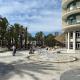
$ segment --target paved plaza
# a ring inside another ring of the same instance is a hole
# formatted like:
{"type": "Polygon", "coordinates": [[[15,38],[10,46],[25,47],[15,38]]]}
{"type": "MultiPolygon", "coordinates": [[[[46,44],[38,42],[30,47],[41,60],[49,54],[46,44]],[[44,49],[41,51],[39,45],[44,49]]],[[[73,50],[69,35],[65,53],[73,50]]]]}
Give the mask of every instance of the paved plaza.
{"type": "MultiPolygon", "coordinates": [[[[29,56],[28,52],[29,54],[29,51],[17,51],[16,56],[12,56],[12,51],[10,51],[6,52],[0,53],[0,80],[80,80],[80,56],[79,52],[78,54],[58,54],[61,55],[64,57],[68,55],[72,57],[76,57],[77,59],[76,61],[70,62],[54,63],[55,62],[46,61],[32,60],[27,56],[29,56]]],[[[36,52],[35,54],[37,54],[36,52]]],[[[44,55],[43,53],[42,55],[44,55]]],[[[58,55],[57,53],[56,55],[58,55]]],[[[50,56],[49,57],[50,59],[50,56]]]]}

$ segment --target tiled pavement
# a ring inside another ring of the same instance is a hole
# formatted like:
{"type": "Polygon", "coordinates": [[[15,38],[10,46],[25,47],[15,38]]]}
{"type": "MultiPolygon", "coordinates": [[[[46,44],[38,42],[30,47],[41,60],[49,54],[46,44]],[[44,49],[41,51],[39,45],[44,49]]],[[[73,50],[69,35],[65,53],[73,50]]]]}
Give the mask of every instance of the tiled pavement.
{"type": "MultiPolygon", "coordinates": [[[[17,56],[12,56],[12,52],[10,50],[9,52],[1,53],[0,54],[0,80],[76,80],[80,80],[79,76],[80,72],[79,69],[80,71],[80,60],[74,61],[76,62],[62,63],[55,63],[45,62],[33,61],[26,58],[28,55],[28,51],[18,51],[16,55],[17,56]],[[74,79],[73,78],[74,76],[74,79]]],[[[67,55],[77,57],[79,60],[80,58],[80,54],[64,54],[62,55],[67,55]]]]}

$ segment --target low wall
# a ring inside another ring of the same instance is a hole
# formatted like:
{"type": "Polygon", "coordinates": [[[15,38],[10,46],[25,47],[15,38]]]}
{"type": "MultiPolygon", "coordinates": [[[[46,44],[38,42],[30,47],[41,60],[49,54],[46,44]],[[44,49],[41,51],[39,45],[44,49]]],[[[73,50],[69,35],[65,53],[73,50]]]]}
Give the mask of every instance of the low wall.
{"type": "Polygon", "coordinates": [[[1,47],[0,48],[0,52],[5,51],[9,50],[7,49],[9,48],[3,47],[5,48],[1,47]]]}

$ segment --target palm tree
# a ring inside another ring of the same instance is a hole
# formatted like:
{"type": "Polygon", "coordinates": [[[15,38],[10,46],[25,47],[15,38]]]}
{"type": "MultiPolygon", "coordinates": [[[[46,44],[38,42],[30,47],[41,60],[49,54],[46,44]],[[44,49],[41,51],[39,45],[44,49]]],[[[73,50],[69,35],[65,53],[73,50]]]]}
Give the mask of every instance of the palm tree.
{"type": "Polygon", "coordinates": [[[14,35],[13,33],[14,41],[15,44],[17,48],[18,47],[19,39],[18,38],[20,34],[20,24],[16,23],[14,25],[14,33],[13,31],[14,35]]]}
{"type": "Polygon", "coordinates": [[[28,34],[27,28],[26,26],[25,33],[25,48],[26,50],[27,46],[28,34]]]}
{"type": "Polygon", "coordinates": [[[4,43],[6,40],[5,40],[5,37],[6,37],[6,32],[7,32],[7,29],[9,24],[8,21],[5,17],[4,18],[0,18],[0,39],[1,39],[1,46],[4,46],[4,43]],[[4,41],[5,40],[5,41],[4,41]]]}
{"type": "Polygon", "coordinates": [[[12,44],[15,44],[17,48],[18,47],[20,46],[21,49],[23,46],[23,40],[25,40],[25,43],[24,44],[26,49],[27,39],[27,32],[28,34],[27,30],[27,26],[25,30],[24,26],[17,23],[16,23],[13,25],[9,25],[9,24],[8,20],[4,17],[5,18],[0,17],[0,44],[1,46],[6,46],[7,44],[9,48],[12,44]],[[4,44],[5,44],[6,45],[4,45],[4,44]]]}
{"type": "Polygon", "coordinates": [[[8,45],[9,49],[11,45],[14,44],[17,46],[15,47],[19,47],[19,45],[21,49],[23,46],[23,40],[24,42],[24,43],[26,49],[27,39],[28,35],[27,37],[28,34],[27,30],[27,26],[25,30],[24,26],[17,23],[13,24],[15,25],[10,25],[8,21],[4,16],[4,18],[0,17],[0,45],[3,46],[4,46],[8,45]],[[6,45],[4,45],[4,44],[5,44],[6,45]]]}
{"type": "Polygon", "coordinates": [[[23,48],[23,45],[27,46],[26,45],[27,39],[27,27],[25,30],[24,26],[21,25],[17,23],[15,23],[11,28],[11,32],[12,36],[11,34],[12,38],[12,42],[16,45],[17,48],[23,48]],[[25,39],[25,43],[23,44],[23,42],[25,39]]]}

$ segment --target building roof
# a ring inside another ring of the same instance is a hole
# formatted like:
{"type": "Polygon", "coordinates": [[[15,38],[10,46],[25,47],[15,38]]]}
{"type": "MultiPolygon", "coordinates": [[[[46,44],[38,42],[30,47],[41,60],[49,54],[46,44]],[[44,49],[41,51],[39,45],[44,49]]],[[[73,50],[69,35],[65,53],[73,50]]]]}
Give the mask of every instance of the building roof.
{"type": "Polygon", "coordinates": [[[63,43],[65,40],[65,34],[63,33],[55,37],[55,40],[60,41],[58,42],[63,43]]]}

